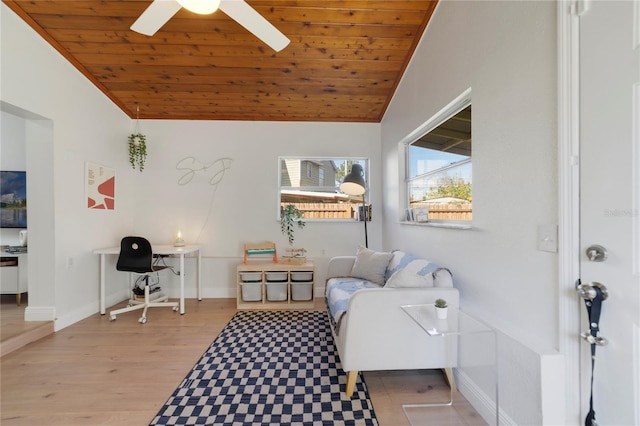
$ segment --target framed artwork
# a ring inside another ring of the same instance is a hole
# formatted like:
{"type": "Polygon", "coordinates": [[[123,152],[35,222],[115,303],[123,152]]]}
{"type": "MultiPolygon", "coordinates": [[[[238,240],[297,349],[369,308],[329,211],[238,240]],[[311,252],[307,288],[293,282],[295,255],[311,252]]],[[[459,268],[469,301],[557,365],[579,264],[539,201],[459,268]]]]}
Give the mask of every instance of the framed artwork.
{"type": "Polygon", "coordinates": [[[95,163],[85,162],[85,187],[87,208],[91,209],[114,210],[115,206],[115,170],[95,163]]]}
{"type": "Polygon", "coordinates": [[[26,171],[0,171],[0,228],[27,228],[27,218],[26,171]]]}

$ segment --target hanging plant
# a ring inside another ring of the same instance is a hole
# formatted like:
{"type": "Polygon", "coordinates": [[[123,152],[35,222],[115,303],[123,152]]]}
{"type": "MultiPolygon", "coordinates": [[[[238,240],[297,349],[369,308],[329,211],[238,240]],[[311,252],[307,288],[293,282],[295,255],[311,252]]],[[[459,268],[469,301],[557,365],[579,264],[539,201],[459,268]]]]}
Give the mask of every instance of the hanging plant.
{"type": "Polygon", "coordinates": [[[140,172],[143,171],[147,153],[146,142],[146,135],[139,133],[134,133],[128,136],[129,157],[129,161],[133,169],[137,167],[140,172]]]}
{"type": "Polygon", "coordinates": [[[136,123],[134,133],[128,136],[129,159],[131,167],[135,170],[136,166],[141,173],[143,171],[147,153],[146,142],[146,136],[140,132],[139,111],[139,106],[136,106],[136,123]]]}
{"type": "Polygon", "coordinates": [[[302,229],[305,225],[303,218],[303,213],[292,204],[289,204],[281,208],[281,216],[280,220],[281,228],[282,233],[288,237],[289,244],[293,246],[294,239],[295,225],[297,224],[298,228],[302,229]]]}

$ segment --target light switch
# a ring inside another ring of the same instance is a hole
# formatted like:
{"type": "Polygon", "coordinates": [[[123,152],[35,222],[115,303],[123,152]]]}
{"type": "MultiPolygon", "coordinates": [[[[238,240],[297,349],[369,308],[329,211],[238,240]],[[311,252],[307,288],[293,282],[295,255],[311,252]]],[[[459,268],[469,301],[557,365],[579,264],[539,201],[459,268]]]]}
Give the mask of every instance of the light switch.
{"type": "Polygon", "coordinates": [[[539,251],[543,251],[556,253],[558,250],[558,229],[557,225],[553,224],[546,224],[544,225],[538,225],[538,235],[537,248],[539,251]]]}

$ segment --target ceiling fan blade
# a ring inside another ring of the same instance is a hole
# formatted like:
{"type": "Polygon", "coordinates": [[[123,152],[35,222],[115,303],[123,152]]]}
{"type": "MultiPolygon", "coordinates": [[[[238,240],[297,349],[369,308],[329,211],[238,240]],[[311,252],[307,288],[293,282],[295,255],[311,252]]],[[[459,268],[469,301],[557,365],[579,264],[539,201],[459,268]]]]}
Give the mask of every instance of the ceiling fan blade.
{"type": "Polygon", "coordinates": [[[154,0],[133,24],[130,29],[139,33],[150,36],[154,35],[167,21],[181,9],[181,7],[176,0],[154,0]]]}
{"type": "Polygon", "coordinates": [[[267,20],[248,4],[243,0],[222,0],[219,9],[229,16],[277,52],[283,49],[289,44],[290,40],[285,36],[267,20]]]}

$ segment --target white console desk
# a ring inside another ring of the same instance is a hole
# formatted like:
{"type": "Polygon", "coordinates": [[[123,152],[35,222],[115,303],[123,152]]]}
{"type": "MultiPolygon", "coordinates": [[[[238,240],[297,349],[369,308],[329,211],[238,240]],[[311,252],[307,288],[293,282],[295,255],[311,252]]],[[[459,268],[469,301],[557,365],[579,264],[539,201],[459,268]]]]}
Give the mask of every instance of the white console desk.
{"type": "MultiPolygon", "coordinates": [[[[180,314],[185,314],[184,295],[184,284],[185,268],[184,264],[185,256],[188,255],[196,257],[196,272],[197,294],[198,300],[202,300],[201,291],[201,246],[197,245],[186,245],[182,247],[176,247],[172,245],[156,245],[152,244],[152,250],[154,255],[162,255],[179,256],[180,262],[179,270],[180,272],[180,314]]],[[[100,313],[104,315],[106,311],[105,302],[105,295],[106,255],[119,255],[121,247],[117,247],[112,247],[99,249],[95,249],[92,253],[100,255],[100,313]]]]}

